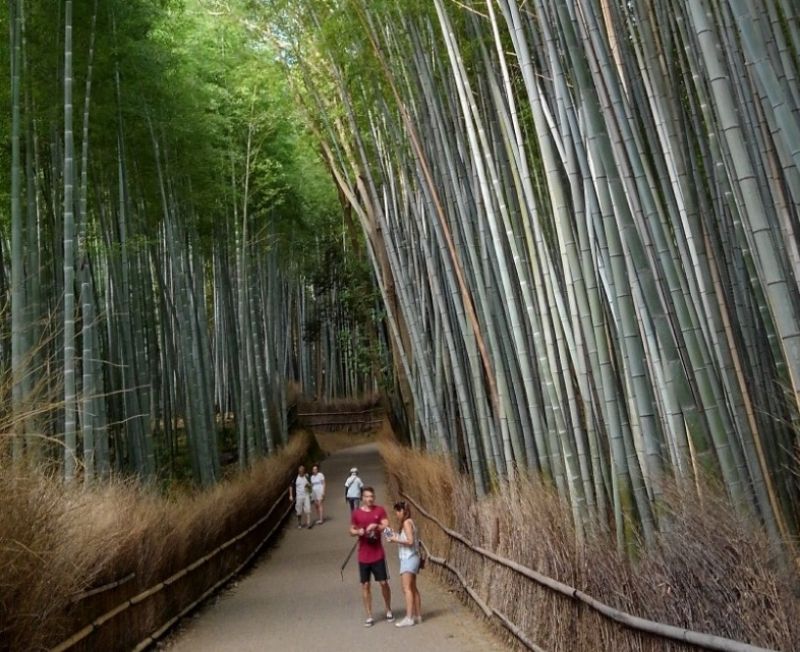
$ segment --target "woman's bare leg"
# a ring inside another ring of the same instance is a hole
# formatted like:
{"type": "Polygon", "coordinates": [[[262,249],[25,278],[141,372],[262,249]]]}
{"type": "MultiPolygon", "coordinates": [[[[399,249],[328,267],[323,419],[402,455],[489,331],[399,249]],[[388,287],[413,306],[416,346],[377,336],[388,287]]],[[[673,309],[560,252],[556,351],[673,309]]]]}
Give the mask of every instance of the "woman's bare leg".
{"type": "Polygon", "coordinates": [[[414,573],[409,573],[411,580],[411,585],[413,596],[413,601],[412,617],[417,619],[421,619],[421,597],[419,591],[417,587],[417,577],[414,573]]]}
{"type": "Polygon", "coordinates": [[[406,572],[401,575],[402,586],[405,598],[406,612],[406,618],[413,619],[414,613],[414,593],[413,588],[414,574],[406,572]]]}

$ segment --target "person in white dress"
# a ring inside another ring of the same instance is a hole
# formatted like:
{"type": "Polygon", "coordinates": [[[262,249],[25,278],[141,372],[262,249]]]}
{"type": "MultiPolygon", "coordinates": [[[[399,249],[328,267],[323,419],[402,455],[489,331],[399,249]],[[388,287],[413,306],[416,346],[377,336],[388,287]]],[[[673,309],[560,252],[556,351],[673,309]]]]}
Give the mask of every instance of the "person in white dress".
{"type": "Polygon", "coordinates": [[[312,490],[312,494],[311,498],[313,502],[317,515],[316,525],[324,523],[324,510],[323,506],[326,489],[325,475],[320,470],[319,465],[316,464],[312,466],[312,472],[310,478],[312,490]]]}

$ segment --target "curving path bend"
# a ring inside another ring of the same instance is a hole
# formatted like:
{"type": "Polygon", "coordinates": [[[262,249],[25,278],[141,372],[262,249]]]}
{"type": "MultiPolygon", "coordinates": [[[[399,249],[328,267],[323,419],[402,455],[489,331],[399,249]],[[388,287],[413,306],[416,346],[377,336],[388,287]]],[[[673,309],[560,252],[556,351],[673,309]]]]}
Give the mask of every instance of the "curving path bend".
{"type": "MultiPolygon", "coordinates": [[[[354,541],[348,534],[349,511],[345,502],[343,484],[351,466],[357,466],[365,483],[375,485],[378,503],[388,509],[394,497],[388,497],[376,444],[368,444],[335,452],[321,465],[328,484],[325,523],[310,530],[297,529],[293,514],[279,538],[249,573],[186,623],[162,648],[174,652],[212,652],[225,651],[248,652],[317,650],[329,652],[375,649],[385,652],[408,652],[415,650],[450,652],[488,652],[508,649],[457,598],[444,589],[424,570],[419,577],[424,623],[408,628],[397,628],[383,620],[379,587],[373,583],[373,612],[377,620],[372,628],[364,628],[355,554],[345,570],[343,583],[340,574],[340,567],[354,541]]],[[[393,611],[399,620],[405,613],[398,572],[396,547],[387,545],[393,611]]]]}

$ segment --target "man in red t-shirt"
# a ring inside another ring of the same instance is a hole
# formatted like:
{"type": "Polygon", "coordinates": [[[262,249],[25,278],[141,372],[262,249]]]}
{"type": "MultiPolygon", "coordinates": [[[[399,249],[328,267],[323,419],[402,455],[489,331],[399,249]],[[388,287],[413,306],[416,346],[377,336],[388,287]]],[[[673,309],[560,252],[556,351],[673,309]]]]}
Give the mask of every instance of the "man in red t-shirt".
{"type": "Polygon", "coordinates": [[[389,526],[388,516],[384,508],[375,504],[375,493],[372,487],[363,487],[360,507],[352,512],[351,517],[350,536],[358,536],[358,560],[363,602],[366,614],[365,627],[373,626],[370,578],[371,574],[380,585],[386,609],[386,619],[391,622],[394,618],[390,607],[391,597],[385,557],[382,542],[382,531],[389,526]]]}

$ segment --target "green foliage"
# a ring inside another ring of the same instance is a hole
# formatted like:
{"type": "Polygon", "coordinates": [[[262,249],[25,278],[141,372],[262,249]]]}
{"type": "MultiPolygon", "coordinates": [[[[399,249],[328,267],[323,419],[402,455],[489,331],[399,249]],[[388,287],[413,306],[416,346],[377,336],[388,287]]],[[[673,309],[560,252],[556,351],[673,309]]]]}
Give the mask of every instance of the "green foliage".
{"type": "MultiPolygon", "coordinates": [[[[213,225],[224,218],[232,200],[231,177],[237,169],[236,192],[240,193],[248,130],[253,130],[254,155],[251,187],[255,233],[272,221],[270,230],[292,240],[295,223],[312,233],[314,215],[328,216],[338,208],[331,181],[308,137],[304,134],[282,66],[268,44],[246,28],[245,3],[223,3],[212,0],[111,0],[98,4],[91,96],[90,165],[104,190],[114,184],[120,133],[124,140],[126,159],[135,173],[146,222],[152,226],[163,217],[153,149],[153,136],[160,141],[165,172],[178,184],[174,189],[186,216],[190,216],[201,239],[214,237],[213,225]]],[[[39,154],[46,161],[54,142],[49,136],[63,133],[61,69],[63,65],[63,16],[59,4],[51,0],[29,0],[26,4],[26,75],[23,82],[30,91],[33,121],[44,151],[39,154]]],[[[74,4],[74,79],[76,147],[80,147],[82,118],[94,3],[88,0],[74,4]]],[[[0,149],[0,194],[7,197],[10,152],[7,145],[0,149]]],[[[9,106],[10,71],[7,65],[0,69],[0,98],[9,106]]],[[[0,118],[0,130],[7,144],[11,115],[5,111],[0,118]]],[[[9,61],[8,40],[3,40],[0,50],[5,62],[9,61]]],[[[2,15],[0,23],[8,34],[8,14],[2,15]]]]}
{"type": "MultiPolygon", "coordinates": [[[[315,140],[306,130],[307,117],[298,106],[293,88],[295,71],[286,72],[285,61],[275,50],[274,38],[259,27],[268,17],[269,4],[234,0],[73,0],[73,122],[77,176],[88,173],[88,208],[83,230],[86,259],[93,275],[101,356],[109,362],[104,378],[109,420],[129,424],[142,418],[130,417],[128,404],[120,397],[136,394],[140,404],[166,400],[146,384],[163,372],[165,344],[155,336],[181,310],[184,290],[200,295],[192,304],[200,318],[216,315],[210,273],[228,275],[226,292],[235,295],[240,273],[249,275],[244,282],[266,294],[275,273],[289,287],[323,267],[317,256],[340,240],[342,208],[329,170],[323,163],[315,140]],[[134,345],[122,347],[115,324],[103,323],[122,306],[146,312],[129,324],[134,345]],[[117,370],[135,367],[124,357],[134,352],[142,384],[117,370]],[[187,283],[177,258],[191,259],[194,285],[187,283]],[[91,79],[87,141],[83,127],[88,75],[91,79]],[[88,149],[88,164],[83,171],[81,155],[84,144],[88,149]],[[284,265],[282,275],[271,264],[275,257],[284,265]],[[137,384],[137,389],[120,388],[120,383],[137,384]]],[[[24,50],[22,152],[34,159],[34,178],[22,180],[23,206],[36,206],[38,254],[43,272],[36,280],[40,314],[52,312],[56,324],[63,287],[62,267],[64,36],[64,3],[54,0],[25,0],[26,22],[24,50]],[[35,183],[36,197],[27,197],[29,180],[35,183]],[[36,151],[28,151],[28,135],[36,151]]],[[[346,302],[340,310],[359,314],[347,322],[357,331],[370,317],[353,299],[361,290],[342,291],[350,283],[370,285],[366,268],[353,273],[346,262],[335,282],[346,302]]],[[[8,240],[10,146],[0,147],[0,232],[8,240]]],[[[159,464],[170,454],[183,469],[193,432],[177,442],[165,442],[169,435],[152,428],[159,464]]],[[[10,107],[10,71],[7,63],[0,70],[0,100],[10,107]]],[[[8,144],[11,127],[10,111],[0,112],[0,133],[8,144]]],[[[178,388],[172,409],[181,412],[182,370],[172,374],[178,388]]],[[[58,360],[61,343],[55,336],[45,355],[58,360]]],[[[111,431],[118,449],[124,448],[124,427],[111,431]]],[[[0,40],[3,61],[10,61],[10,40],[0,40]]],[[[48,435],[58,429],[58,414],[48,421],[48,435]]],[[[9,33],[8,13],[0,15],[0,25],[9,33]]],[[[201,346],[210,345],[201,335],[192,334],[201,346]]],[[[193,348],[180,342],[179,356],[193,348]]],[[[82,334],[79,328],[76,344],[80,351],[82,334]]],[[[237,347],[224,353],[236,358],[237,347]]]]}

